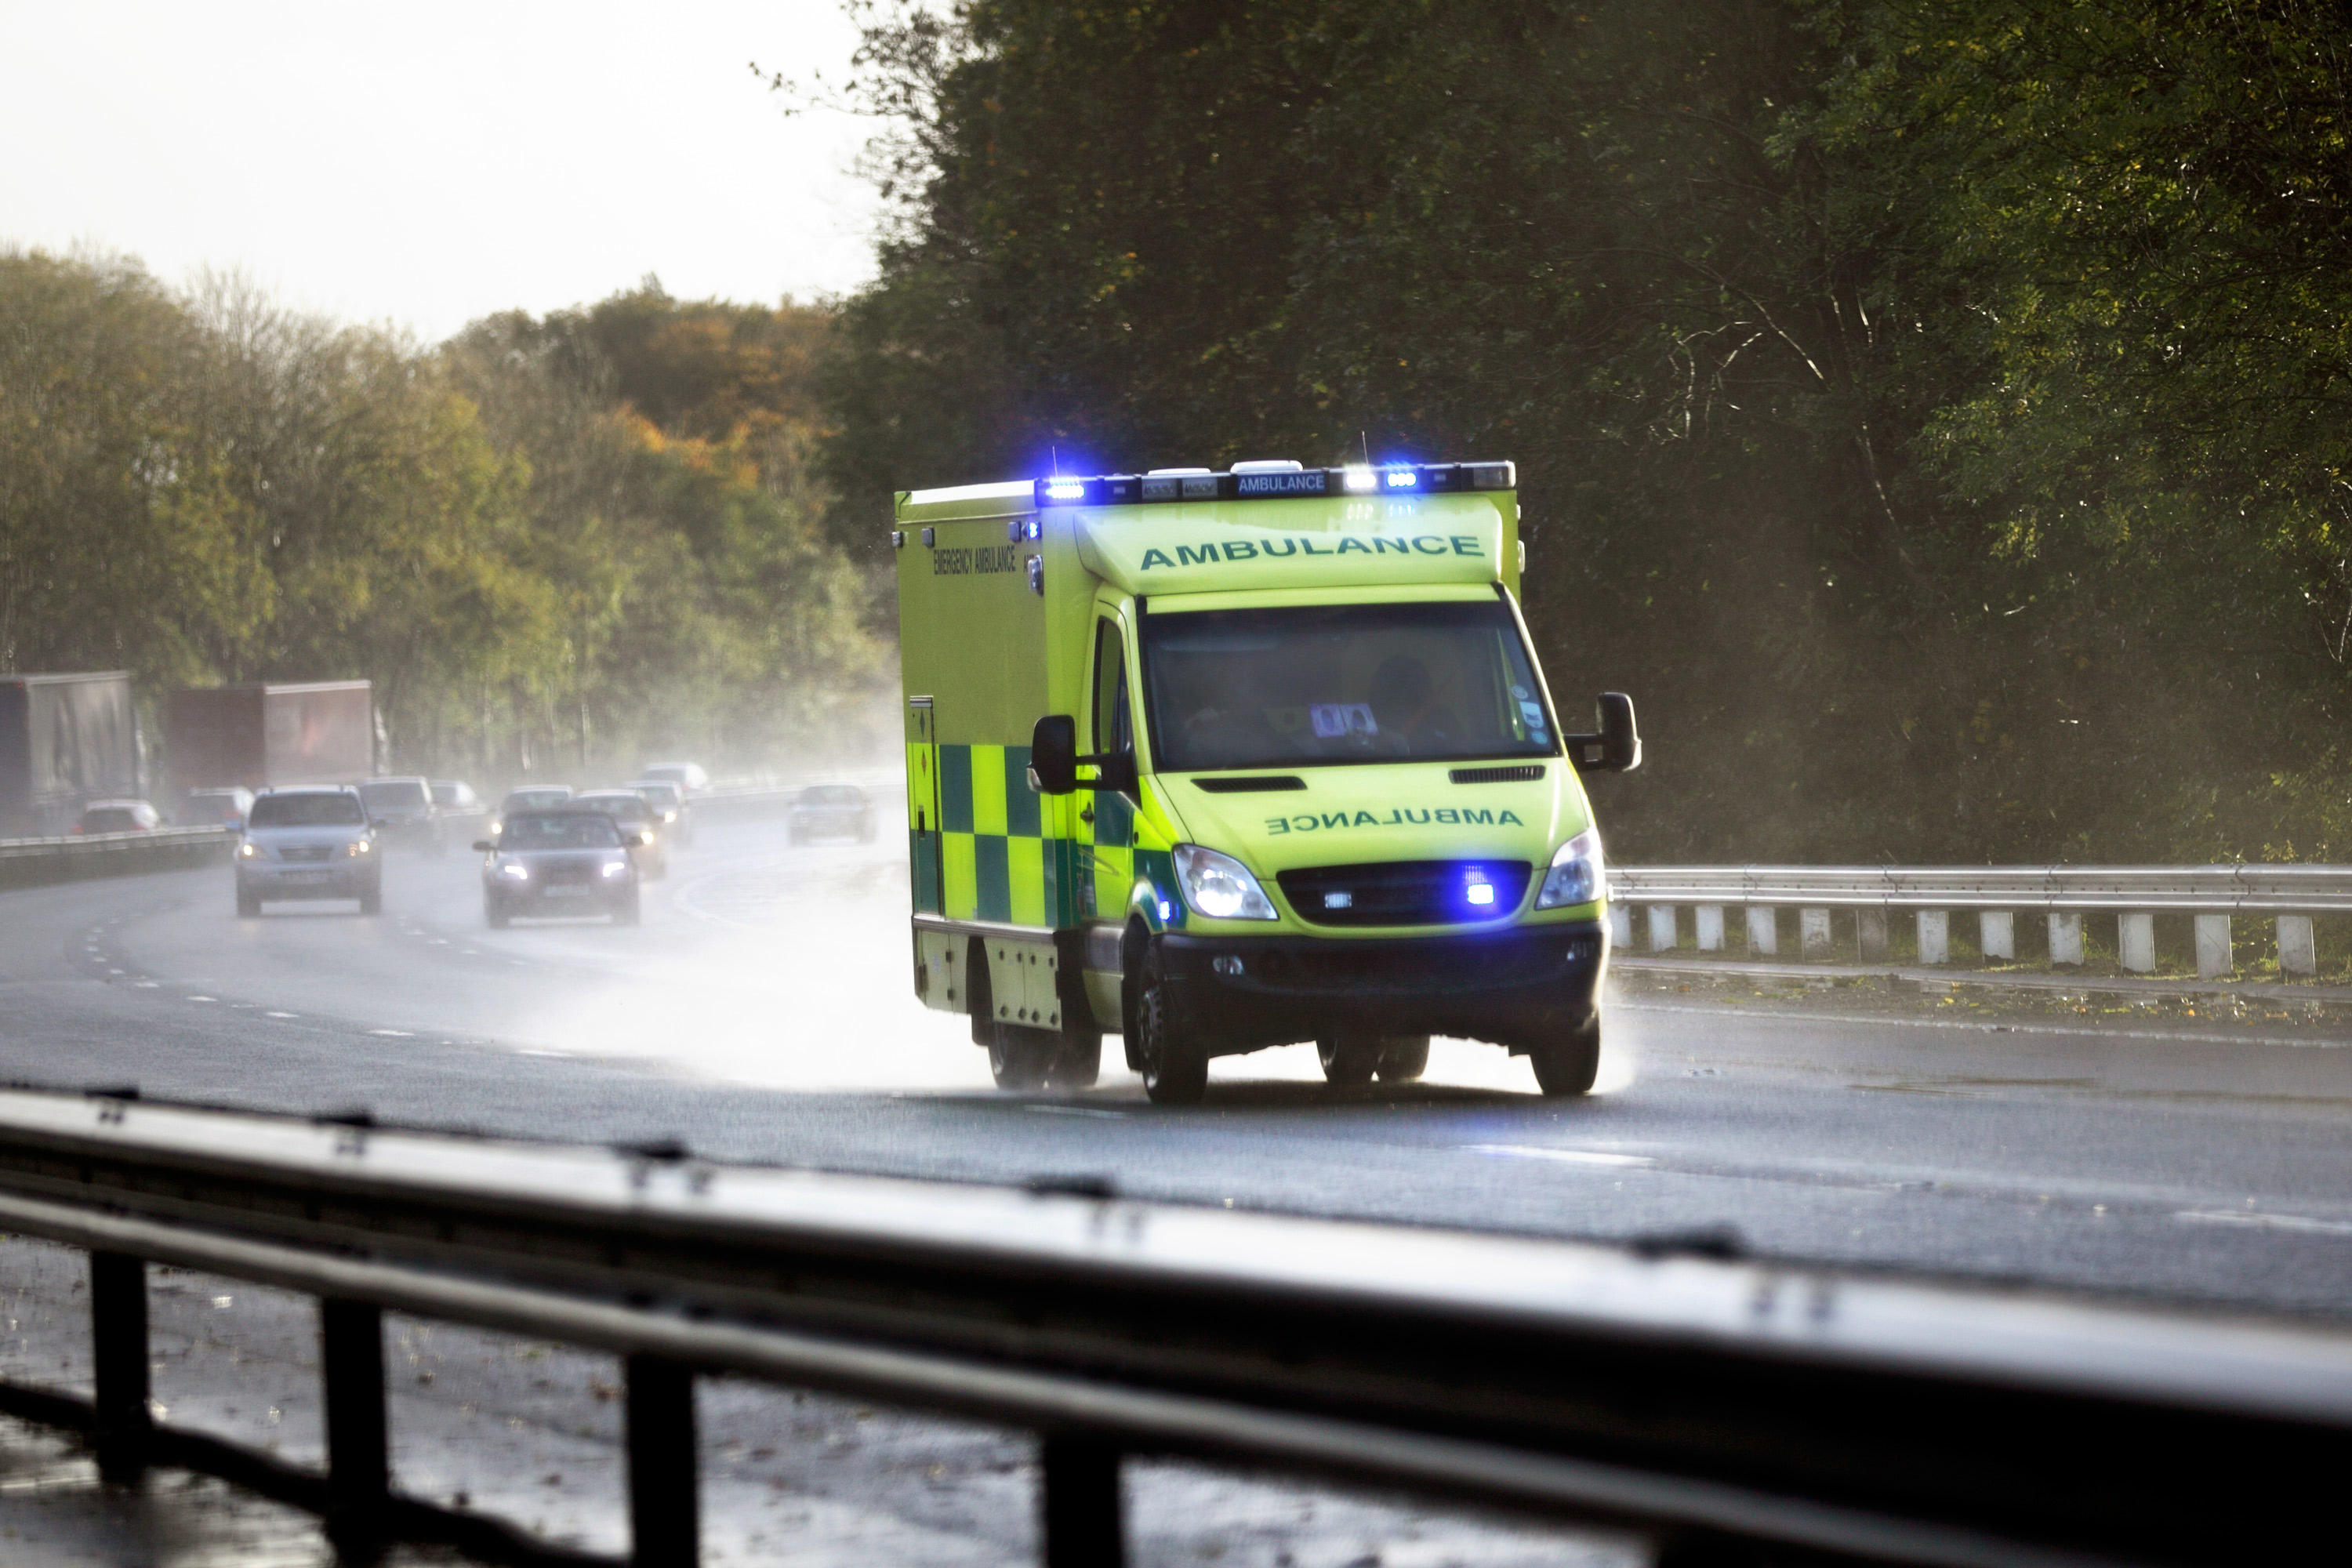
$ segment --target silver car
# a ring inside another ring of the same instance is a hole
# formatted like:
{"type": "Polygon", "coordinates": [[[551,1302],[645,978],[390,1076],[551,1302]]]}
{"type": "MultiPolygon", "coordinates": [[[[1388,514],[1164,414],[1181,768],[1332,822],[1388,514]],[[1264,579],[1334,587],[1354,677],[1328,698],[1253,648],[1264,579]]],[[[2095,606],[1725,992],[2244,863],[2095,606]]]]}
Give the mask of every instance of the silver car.
{"type": "Polygon", "coordinates": [[[253,800],[235,857],[237,913],[244,917],[257,916],[265,900],[356,899],[363,914],[378,914],[382,906],[382,858],[373,825],[358,792],[349,787],[284,787],[262,791],[253,800]]]}

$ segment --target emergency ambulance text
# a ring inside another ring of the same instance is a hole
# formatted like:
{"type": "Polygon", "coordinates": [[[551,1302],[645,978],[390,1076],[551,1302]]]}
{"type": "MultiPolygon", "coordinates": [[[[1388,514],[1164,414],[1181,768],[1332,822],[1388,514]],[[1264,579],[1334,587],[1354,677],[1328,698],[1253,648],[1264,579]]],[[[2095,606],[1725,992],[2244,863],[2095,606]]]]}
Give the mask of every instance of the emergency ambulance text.
{"type": "Polygon", "coordinates": [[[1265,819],[1268,835],[1366,826],[1440,825],[1452,826],[1525,826],[1511,809],[1443,807],[1439,808],[1392,808],[1384,818],[1366,810],[1319,814],[1307,813],[1265,819]]]}
{"type": "Polygon", "coordinates": [[[1408,538],[1364,537],[1340,536],[1333,545],[1318,546],[1313,539],[1302,536],[1174,546],[1174,557],[1156,547],[1145,551],[1139,570],[1239,562],[1258,558],[1279,559],[1295,555],[1319,556],[1349,553],[1484,556],[1481,542],[1475,536],[1415,536],[1408,538]]]}

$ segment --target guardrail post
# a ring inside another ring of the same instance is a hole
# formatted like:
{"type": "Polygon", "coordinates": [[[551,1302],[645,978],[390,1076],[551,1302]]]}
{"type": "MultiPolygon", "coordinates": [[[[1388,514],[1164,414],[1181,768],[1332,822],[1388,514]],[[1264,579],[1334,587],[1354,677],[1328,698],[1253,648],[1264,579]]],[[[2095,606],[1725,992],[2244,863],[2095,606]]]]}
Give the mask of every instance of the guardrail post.
{"type": "Polygon", "coordinates": [[[1748,945],[1751,954],[1772,955],[1777,952],[1777,909],[1773,906],[1750,904],[1745,908],[1748,945]]]}
{"type": "Polygon", "coordinates": [[[1887,912],[1883,909],[1863,909],[1856,913],[1858,956],[1863,963],[1880,963],[1887,961],[1891,952],[1887,912]]]}
{"type": "Polygon", "coordinates": [[[2118,942],[2120,964],[2127,973],[2151,973],[2157,968],[2152,914],[2126,912],[2118,916],[2118,942]]]}
{"type": "Polygon", "coordinates": [[[1825,908],[1816,909],[1801,909],[1800,912],[1800,952],[1805,959],[1825,959],[1831,956],[1832,942],[1831,911],[1825,908]]]}
{"type": "Polygon", "coordinates": [[[1090,1437],[1048,1435],[1041,1442],[1041,1528],[1044,1568],[1117,1568],[1125,1562],[1120,1453],[1116,1447],[1090,1437]]]}
{"type": "Polygon", "coordinates": [[[89,1261],[92,1320],[96,1460],[101,1476],[108,1481],[124,1482],[137,1480],[145,1471],[152,1430],[147,1295],[144,1260],[124,1254],[93,1250],[89,1261]]]}
{"type": "Polygon", "coordinates": [[[634,1354],[625,1357],[626,1455],[632,1539],[631,1568],[695,1568],[698,1561],[698,1460],[694,1406],[693,1373],[686,1367],[656,1356],[634,1354]]]}
{"type": "Polygon", "coordinates": [[[1939,965],[1948,963],[1948,911],[1922,910],[1916,914],[1918,961],[1924,965],[1939,965]]]}
{"type": "MultiPolygon", "coordinates": [[[[2047,916],[2048,945],[2051,963],[2054,966],[2069,965],[2079,967],[2084,963],[2081,914],[2076,911],[2058,911],[2047,916]]],[[[2149,967],[2153,968],[2152,945],[2149,967]]]]}
{"type": "Polygon", "coordinates": [[[1695,905],[1695,931],[1696,945],[1701,952],[1720,952],[1725,950],[1724,908],[1720,905],[1695,905]]]}
{"type": "Polygon", "coordinates": [[[2198,974],[2200,978],[2210,979],[2227,975],[2234,969],[2231,938],[2231,917],[2226,914],[2199,914],[2194,917],[2198,974]]]}
{"type": "Polygon", "coordinates": [[[2314,925],[2311,917],[2300,915],[2280,915],[2276,921],[2276,941],[2279,968],[2282,974],[2315,975],[2316,969],[2314,925]]]}
{"type": "Polygon", "coordinates": [[[1653,904],[1647,909],[1649,945],[1652,952],[1670,951],[1678,946],[1677,910],[1672,904],[1653,904]]]}
{"type": "Polygon", "coordinates": [[[1612,947],[1632,950],[1632,911],[1630,906],[1621,903],[1612,903],[1608,911],[1612,947]]]}
{"type": "Polygon", "coordinates": [[[381,1310],[373,1304],[326,1298],[320,1302],[321,1360],[325,1412],[329,1503],[325,1523],[330,1541],[346,1556],[364,1558],[383,1542],[389,1494],[384,1367],[381,1310]]]}
{"type": "Polygon", "coordinates": [[[1979,913],[1980,955],[1986,959],[2000,959],[2013,962],[2016,958],[2014,919],[2012,911],[1984,910],[1979,913]]]}

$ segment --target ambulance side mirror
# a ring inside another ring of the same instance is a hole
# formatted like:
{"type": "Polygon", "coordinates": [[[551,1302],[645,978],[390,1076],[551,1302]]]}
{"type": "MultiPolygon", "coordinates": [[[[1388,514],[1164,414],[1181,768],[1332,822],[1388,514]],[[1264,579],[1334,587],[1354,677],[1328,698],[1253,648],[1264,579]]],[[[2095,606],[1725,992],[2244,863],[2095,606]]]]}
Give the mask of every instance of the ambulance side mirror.
{"type": "Polygon", "coordinates": [[[1039,718],[1033,731],[1028,776],[1034,787],[1041,794],[1056,795],[1071,794],[1076,787],[1076,731],[1075,719],[1068,715],[1050,715],[1039,718]]]}
{"type": "Polygon", "coordinates": [[[1571,734],[1564,737],[1572,761],[1580,773],[1630,772],[1639,767],[1643,753],[1633,701],[1625,693],[1602,693],[1599,700],[1600,731],[1592,734],[1571,734]]]}

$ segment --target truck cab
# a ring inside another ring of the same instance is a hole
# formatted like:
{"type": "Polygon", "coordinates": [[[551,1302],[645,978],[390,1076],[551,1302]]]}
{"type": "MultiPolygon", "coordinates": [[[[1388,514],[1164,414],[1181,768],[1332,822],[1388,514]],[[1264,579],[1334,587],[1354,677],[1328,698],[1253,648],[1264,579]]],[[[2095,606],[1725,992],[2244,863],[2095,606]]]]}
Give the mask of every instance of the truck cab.
{"type": "Polygon", "coordinates": [[[1154,1100],[1198,1100],[1212,1058],[1311,1040],[1335,1084],[1417,1077],[1433,1034],[1486,1040],[1528,1058],[1546,1093],[1584,1093],[1599,1061],[1598,990],[1608,952],[1601,844],[1579,773],[1639,763],[1631,701],[1604,696],[1598,728],[1565,731],[1518,614],[1516,475],[1507,462],[1316,468],[1275,462],[902,494],[896,531],[905,655],[917,991],[929,1005],[967,1013],[1003,1085],[1092,1082],[1103,1032],[1117,1032],[1154,1100]]]}

